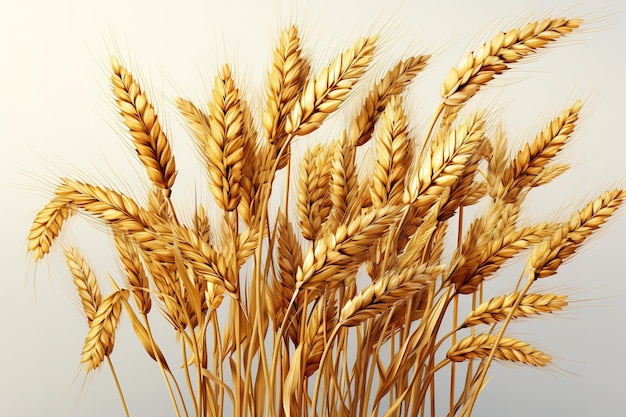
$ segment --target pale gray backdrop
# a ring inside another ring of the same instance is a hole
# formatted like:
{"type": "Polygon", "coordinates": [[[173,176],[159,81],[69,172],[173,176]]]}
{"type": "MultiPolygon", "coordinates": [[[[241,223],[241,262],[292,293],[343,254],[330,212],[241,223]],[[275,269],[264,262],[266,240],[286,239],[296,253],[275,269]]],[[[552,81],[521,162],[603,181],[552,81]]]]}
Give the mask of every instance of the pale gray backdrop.
{"type": "MultiPolygon", "coordinates": [[[[474,103],[500,109],[512,141],[526,140],[553,115],[579,97],[586,99],[581,126],[565,158],[574,164],[572,170],[552,185],[531,194],[529,217],[536,220],[566,213],[610,186],[624,185],[626,138],[623,128],[626,92],[624,50],[626,19],[623,2],[534,0],[518,1],[296,1],[108,1],[104,2],[3,0],[0,6],[0,113],[2,212],[0,312],[0,416],[109,416],[122,414],[110,373],[104,368],[85,379],[79,368],[79,355],[86,327],[71,300],[72,286],[59,249],[36,269],[25,253],[25,240],[32,218],[48,199],[56,177],[66,175],[112,185],[139,196],[145,181],[116,117],[108,84],[108,55],[118,54],[141,79],[163,117],[173,140],[180,173],[173,197],[182,210],[192,206],[195,197],[208,199],[201,170],[171,100],[180,94],[200,101],[207,96],[215,70],[227,59],[252,102],[262,97],[264,79],[277,31],[292,20],[299,24],[315,63],[321,65],[369,30],[383,33],[383,46],[375,75],[407,54],[436,53],[434,61],[409,94],[413,128],[421,132],[437,103],[440,83],[462,53],[488,39],[494,32],[549,15],[581,16],[589,21],[579,33],[495,82],[490,94],[479,96],[474,103]]],[[[621,215],[555,277],[543,285],[543,290],[565,292],[577,301],[564,314],[511,327],[512,334],[535,343],[556,357],[556,366],[547,371],[496,364],[492,368],[493,379],[477,403],[476,416],[622,416],[626,359],[625,355],[626,277],[624,271],[626,216],[621,215]]],[[[162,379],[133,336],[128,321],[123,320],[113,358],[134,416],[171,416],[171,409],[162,379]]],[[[117,273],[106,241],[90,223],[72,222],[64,241],[82,244],[102,279],[107,271],[117,273]]],[[[491,287],[495,294],[511,287],[513,273],[491,287]]],[[[343,115],[332,120],[340,125],[343,115]]]]}

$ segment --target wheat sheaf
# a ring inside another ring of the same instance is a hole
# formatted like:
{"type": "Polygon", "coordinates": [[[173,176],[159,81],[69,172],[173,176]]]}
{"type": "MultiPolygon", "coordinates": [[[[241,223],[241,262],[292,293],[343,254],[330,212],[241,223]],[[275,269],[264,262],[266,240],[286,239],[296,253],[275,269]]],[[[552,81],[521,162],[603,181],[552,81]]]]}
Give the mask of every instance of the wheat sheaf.
{"type": "MultiPolygon", "coordinates": [[[[178,167],[160,117],[135,78],[116,57],[110,60],[113,97],[151,186],[145,206],[111,187],[61,178],[50,202],[35,216],[27,246],[36,261],[46,257],[68,218],[80,213],[100,220],[109,231],[120,260],[116,275],[109,277],[113,291],[103,296],[100,281],[78,248],[66,248],[67,261],[89,327],[80,358],[88,373],[106,361],[115,375],[111,357],[119,320],[126,316],[146,352],[161,370],[176,416],[348,416],[437,415],[435,396],[446,395],[447,415],[470,416],[494,359],[539,367],[551,365],[552,357],[507,333],[512,321],[554,315],[567,306],[567,295],[530,291],[536,281],[554,275],[590,235],[618,210],[626,195],[621,188],[606,191],[560,221],[531,224],[524,219],[527,195],[565,172],[569,166],[555,160],[577,128],[582,101],[570,103],[519,149],[510,149],[502,126],[497,126],[490,108],[469,108],[468,103],[498,75],[579,28],[581,19],[549,18],[496,34],[493,39],[471,52],[443,78],[440,102],[425,130],[418,133],[405,106],[406,89],[429,63],[430,55],[422,52],[401,60],[373,84],[360,102],[353,90],[375,59],[380,40],[377,36],[362,37],[320,69],[312,66],[295,24],[280,31],[267,75],[266,99],[251,103],[231,67],[225,63],[215,76],[209,102],[202,105],[183,97],[175,101],[207,171],[207,186],[221,214],[210,218],[203,202],[190,213],[178,213],[172,201],[178,167]],[[301,160],[291,154],[292,144],[316,130],[349,99],[362,104],[344,130],[333,140],[311,143],[301,160]],[[526,266],[517,286],[505,295],[483,300],[483,289],[509,262],[526,257],[526,266]],[[155,309],[168,321],[184,355],[181,365],[162,351],[150,327],[155,309]],[[360,169],[358,148],[369,147],[375,159],[370,171],[360,169]],[[450,390],[435,389],[435,374],[450,375],[450,390]],[[459,320],[459,299],[473,298],[464,320],[459,320]],[[465,206],[481,204],[474,218],[463,217],[465,206]],[[281,169],[298,179],[284,183],[276,181],[281,169]],[[447,250],[449,232],[458,237],[456,246],[447,250]],[[452,312],[452,323],[443,316],[452,312]]],[[[141,415],[141,404],[127,404],[115,377],[127,416],[133,409],[141,415]]]]}

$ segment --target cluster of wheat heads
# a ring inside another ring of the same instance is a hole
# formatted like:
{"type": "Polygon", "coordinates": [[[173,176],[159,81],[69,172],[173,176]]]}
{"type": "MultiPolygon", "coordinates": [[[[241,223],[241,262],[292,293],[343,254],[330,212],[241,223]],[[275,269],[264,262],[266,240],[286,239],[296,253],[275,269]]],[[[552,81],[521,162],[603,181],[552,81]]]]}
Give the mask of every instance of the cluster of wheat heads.
{"type": "Polygon", "coordinates": [[[526,193],[564,173],[569,166],[553,161],[575,129],[582,102],[570,104],[519,150],[509,150],[502,128],[491,128],[487,111],[461,112],[466,103],[498,73],[579,27],[581,20],[558,18],[535,22],[497,35],[450,70],[441,87],[441,101],[421,139],[415,136],[403,106],[403,92],[430,60],[428,55],[415,55],[399,62],[372,86],[355,118],[336,140],[310,145],[298,166],[297,184],[289,183],[293,141],[304,141],[344,102],[373,59],[378,37],[363,37],[314,74],[295,25],[281,31],[268,76],[266,102],[251,107],[226,64],[216,76],[207,109],[181,98],[176,101],[203,158],[210,192],[222,211],[217,226],[201,204],[185,225],[170,202],[177,171],[175,159],[153,106],[132,75],[113,57],[111,80],[116,103],[153,187],[144,206],[110,188],[62,178],[51,201],[36,216],[27,242],[36,261],[46,256],[68,216],[81,212],[105,222],[123,266],[123,276],[109,279],[113,291],[104,297],[98,280],[77,248],[67,247],[65,253],[89,326],[80,358],[87,372],[99,367],[111,355],[121,314],[126,316],[147,353],[161,369],[176,415],[356,416],[435,415],[435,375],[446,368],[450,378],[448,415],[469,416],[493,359],[544,367],[552,362],[549,355],[506,334],[510,320],[554,313],[567,305],[566,295],[532,292],[535,281],[550,276],[618,209],[626,194],[621,188],[607,191],[561,221],[526,225],[522,214],[526,193]],[[524,273],[511,293],[482,301],[482,287],[504,264],[526,253],[524,273]],[[164,355],[149,326],[153,305],[170,321],[184,357],[175,365],[164,355]],[[370,175],[358,175],[357,148],[369,145],[375,157],[370,175]],[[454,250],[443,251],[449,225],[460,232],[454,250]],[[483,200],[484,209],[472,219],[463,219],[463,208],[483,200]],[[459,298],[472,296],[472,307],[466,318],[459,317],[459,298]],[[273,187],[278,170],[287,171],[285,188],[273,187]],[[282,202],[277,212],[268,206],[272,194],[282,202]],[[453,315],[451,327],[442,329],[446,312],[453,315]],[[171,366],[184,368],[178,381],[171,366]],[[252,117],[256,110],[262,115],[259,124],[252,117]]]}

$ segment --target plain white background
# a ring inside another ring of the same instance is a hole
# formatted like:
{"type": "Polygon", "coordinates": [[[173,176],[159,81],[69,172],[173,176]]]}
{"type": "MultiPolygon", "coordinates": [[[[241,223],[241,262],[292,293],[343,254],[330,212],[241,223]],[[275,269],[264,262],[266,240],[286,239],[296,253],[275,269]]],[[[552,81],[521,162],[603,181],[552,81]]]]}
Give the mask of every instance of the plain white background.
{"type": "MultiPolygon", "coordinates": [[[[86,326],[73,301],[71,282],[58,247],[37,269],[26,254],[25,239],[34,216],[50,197],[56,178],[63,175],[114,186],[140,199],[146,182],[116,116],[108,84],[108,55],[117,54],[135,72],[160,112],[172,139],[180,173],[173,197],[182,210],[191,208],[196,198],[209,199],[202,173],[172,100],[181,95],[197,100],[206,99],[215,71],[227,59],[251,102],[258,104],[277,30],[293,20],[301,27],[305,46],[318,68],[361,35],[376,31],[383,34],[380,57],[373,69],[373,77],[408,54],[435,53],[433,63],[408,93],[413,128],[419,134],[436,106],[440,82],[461,55],[499,31],[550,15],[581,16],[589,21],[579,33],[496,81],[488,93],[477,97],[473,104],[496,109],[515,143],[527,140],[551,117],[579,96],[585,100],[583,121],[564,159],[573,164],[572,170],[551,185],[530,195],[529,219],[562,217],[608,187],[624,185],[626,138],[623,130],[626,65],[623,52],[626,33],[624,2],[575,2],[547,0],[511,1],[293,1],[106,1],[3,1],[0,7],[0,173],[2,192],[0,318],[0,416],[106,416],[122,414],[110,373],[104,368],[85,379],[78,364],[86,326]]],[[[623,268],[626,243],[626,216],[621,215],[587,245],[573,261],[542,286],[545,291],[565,292],[576,300],[563,315],[527,322],[511,328],[514,335],[537,344],[556,357],[556,366],[547,371],[499,364],[492,367],[493,379],[479,399],[476,416],[622,416],[626,366],[624,324],[626,316],[626,275],[623,268]]],[[[133,415],[171,416],[171,407],[160,375],[134,339],[128,322],[123,320],[113,357],[133,415]]],[[[104,283],[105,272],[118,273],[106,240],[92,223],[74,221],[63,235],[66,242],[81,244],[104,283]]],[[[514,273],[491,282],[494,294],[511,287],[514,273]]],[[[330,123],[340,125],[346,116],[338,116],[330,123]]],[[[158,331],[168,337],[166,326],[158,331]]]]}

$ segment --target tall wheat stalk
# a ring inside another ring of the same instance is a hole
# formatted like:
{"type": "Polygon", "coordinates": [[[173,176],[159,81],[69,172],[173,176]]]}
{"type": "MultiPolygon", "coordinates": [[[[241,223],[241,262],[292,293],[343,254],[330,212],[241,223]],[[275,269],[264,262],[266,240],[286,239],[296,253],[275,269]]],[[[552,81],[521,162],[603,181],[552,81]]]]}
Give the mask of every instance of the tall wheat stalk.
{"type": "Polygon", "coordinates": [[[314,131],[345,102],[375,56],[377,36],[362,38],[318,71],[312,71],[295,25],[281,31],[273,57],[259,131],[252,115],[257,103],[250,104],[227,63],[215,77],[210,101],[205,109],[181,97],[176,102],[195,139],[209,177],[208,187],[222,211],[218,221],[210,221],[202,204],[194,210],[189,224],[181,220],[170,200],[178,168],[156,111],[135,79],[115,57],[111,59],[113,95],[152,186],[145,207],[112,188],[61,178],[53,198],[36,216],[28,238],[28,248],[37,262],[47,254],[68,217],[81,212],[99,219],[109,228],[125,274],[111,280],[113,291],[103,297],[97,277],[77,248],[66,248],[66,257],[89,327],[81,357],[87,373],[99,367],[106,358],[115,376],[111,360],[119,317],[126,314],[143,347],[162,372],[176,415],[354,416],[470,415],[494,359],[541,367],[551,364],[551,356],[506,333],[512,321],[554,313],[567,306],[566,295],[531,292],[536,280],[550,277],[620,206],[626,196],[624,189],[608,190],[561,222],[526,224],[522,214],[527,193],[564,173],[569,166],[553,161],[575,131],[582,101],[569,105],[510,158],[502,128],[493,129],[488,108],[461,113],[470,99],[510,66],[580,27],[581,19],[556,18],[532,23],[498,34],[451,69],[441,86],[441,101],[422,137],[415,135],[403,104],[404,90],[428,63],[426,53],[402,60],[373,85],[356,117],[336,140],[311,145],[299,165],[297,181],[277,190],[276,173],[292,169],[291,140],[314,131]],[[509,294],[482,301],[483,287],[504,265],[526,255],[524,276],[509,294]],[[182,364],[164,355],[149,325],[154,303],[169,322],[183,353],[182,364]],[[435,410],[435,374],[450,371],[449,410],[435,410]],[[372,145],[375,157],[371,178],[358,177],[356,149],[372,145]],[[449,229],[462,231],[450,258],[444,255],[444,242],[449,229]],[[471,294],[473,307],[460,322],[458,300],[471,294]],[[485,207],[472,220],[464,217],[462,208],[482,202],[485,207]],[[169,366],[182,366],[184,381],[179,381],[169,366]],[[454,389],[462,367],[466,378],[459,392],[454,389]],[[277,197],[284,203],[276,213],[268,202],[277,197]],[[367,273],[372,282],[360,286],[357,276],[367,273]],[[454,318],[451,326],[443,317],[451,310],[454,318]],[[292,187],[296,189],[295,201],[288,200],[292,187]],[[298,218],[288,215],[293,204],[298,218]]]}

